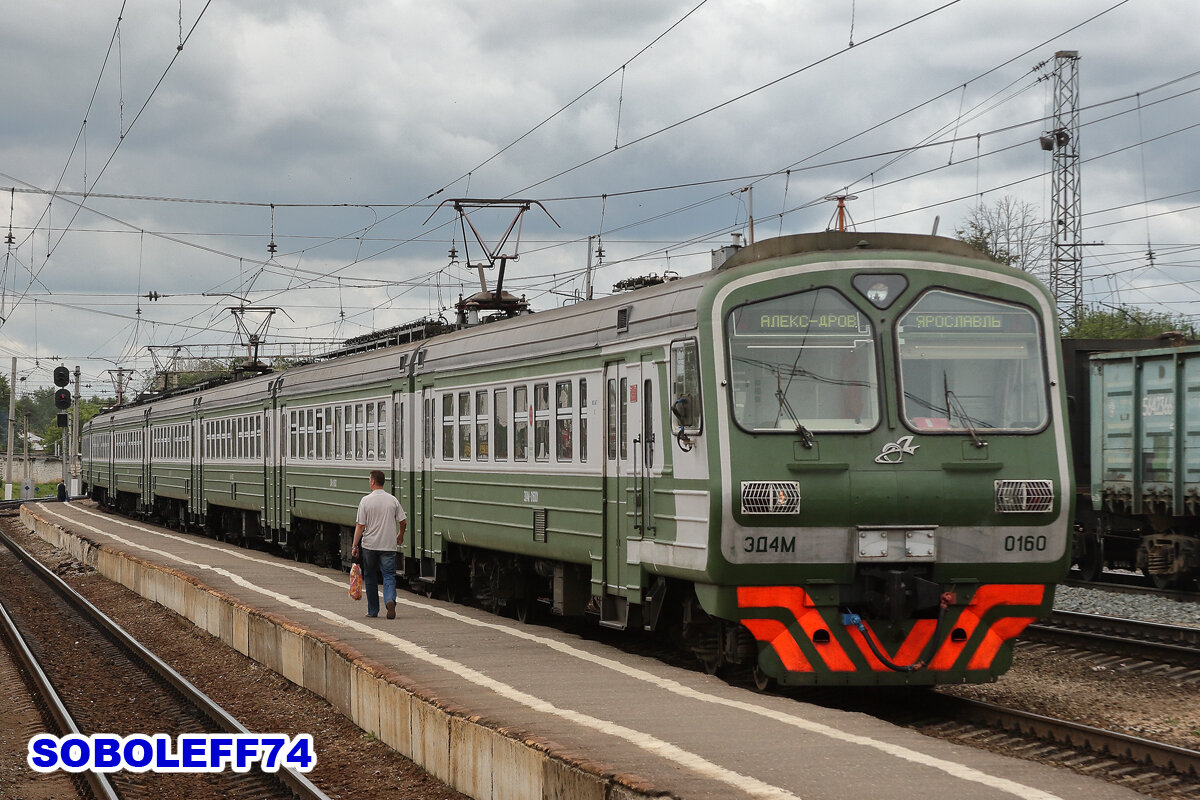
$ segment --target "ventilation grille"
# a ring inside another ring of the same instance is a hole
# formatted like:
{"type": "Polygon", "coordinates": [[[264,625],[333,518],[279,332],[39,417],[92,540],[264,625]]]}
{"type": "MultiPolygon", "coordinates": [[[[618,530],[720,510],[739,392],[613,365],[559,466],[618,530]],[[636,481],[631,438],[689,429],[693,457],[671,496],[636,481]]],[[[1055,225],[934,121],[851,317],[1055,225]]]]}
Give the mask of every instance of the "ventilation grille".
{"type": "Polygon", "coordinates": [[[996,511],[1009,513],[1018,512],[1045,512],[1051,510],[1054,498],[1052,482],[1048,480],[997,480],[995,484],[996,511]]]}
{"type": "Polygon", "coordinates": [[[535,509],[533,512],[533,540],[536,542],[545,542],[547,539],[547,509],[535,509]]]}
{"type": "Polygon", "coordinates": [[[800,494],[798,482],[778,481],[744,481],[741,485],[741,509],[743,514],[793,514],[799,511],[800,494]]]}
{"type": "Polygon", "coordinates": [[[627,331],[629,327],[629,322],[631,311],[631,307],[617,308],[617,314],[616,329],[621,332],[627,331]]]}

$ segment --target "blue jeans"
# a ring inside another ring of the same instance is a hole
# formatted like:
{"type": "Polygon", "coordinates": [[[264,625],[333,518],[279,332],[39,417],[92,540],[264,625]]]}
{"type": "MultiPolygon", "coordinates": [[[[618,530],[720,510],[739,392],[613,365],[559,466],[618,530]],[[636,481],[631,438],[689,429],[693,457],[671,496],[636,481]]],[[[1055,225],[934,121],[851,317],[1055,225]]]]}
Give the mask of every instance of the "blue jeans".
{"type": "Polygon", "coordinates": [[[396,550],[380,551],[361,548],[364,589],[367,600],[367,614],[373,617],[378,615],[380,608],[377,589],[379,573],[382,571],[384,603],[394,602],[396,595],[396,550]]]}

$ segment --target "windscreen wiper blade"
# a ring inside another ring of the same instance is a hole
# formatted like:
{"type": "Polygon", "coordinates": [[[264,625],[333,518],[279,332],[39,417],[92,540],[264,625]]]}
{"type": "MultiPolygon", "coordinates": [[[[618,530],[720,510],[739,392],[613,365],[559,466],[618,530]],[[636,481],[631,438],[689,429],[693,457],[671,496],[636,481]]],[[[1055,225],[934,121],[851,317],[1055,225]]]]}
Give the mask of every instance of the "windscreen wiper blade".
{"type": "Polygon", "coordinates": [[[944,393],[947,413],[952,421],[956,412],[972,438],[975,447],[980,448],[987,446],[987,442],[982,440],[973,426],[970,418],[958,397],[949,387],[947,374],[943,371],[944,393]]]}
{"type": "Polygon", "coordinates": [[[798,416],[793,410],[787,398],[782,386],[782,375],[780,371],[776,371],[777,379],[777,389],[775,395],[779,403],[781,411],[785,413],[796,425],[796,432],[800,434],[803,446],[807,449],[811,449],[814,445],[815,441],[813,434],[803,425],[798,416]]]}

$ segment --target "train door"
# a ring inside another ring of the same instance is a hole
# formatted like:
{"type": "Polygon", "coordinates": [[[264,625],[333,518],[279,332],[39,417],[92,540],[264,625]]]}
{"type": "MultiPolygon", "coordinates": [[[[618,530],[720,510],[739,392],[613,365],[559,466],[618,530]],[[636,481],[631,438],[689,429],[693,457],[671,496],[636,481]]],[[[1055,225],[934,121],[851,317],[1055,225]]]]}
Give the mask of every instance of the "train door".
{"type": "Polygon", "coordinates": [[[627,585],[632,574],[627,560],[629,541],[640,537],[635,528],[638,517],[638,448],[633,440],[640,440],[638,428],[641,365],[615,361],[606,363],[604,371],[605,429],[603,496],[604,517],[603,554],[601,580],[602,600],[601,623],[615,627],[625,627],[628,619],[628,600],[627,585]]]}
{"type": "Polygon", "coordinates": [[[290,514],[293,495],[288,488],[288,461],[289,447],[292,442],[288,409],[284,403],[277,407],[275,414],[276,422],[275,450],[276,456],[276,491],[277,515],[276,520],[280,538],[286,540],[290,526],[290,514]]]}
{"type": "Polygon", "coordinates": [[[654,517],[654,473],[660,456],[657,451],[654,414],[655,408],[655,370],[649,354],[642,354],[639,375],[640,384],[637,425],[638,429],[634,443],[637,449],[635,460],[637,475],[637,485],[635,490],[637,515],[635,526],[636,534],[642,538],[651,539],[655,537],[656,527],[654,517]]]}
{"type": "Polygon", "coordinates": [[[279,428],[277,422],[277,412],[273,404],[264,408],[262,416],[263,446],[263,463],[265,486],[265,526],[279,544],[286,544],[287,536],[280,523],[279,428]]]}
{"type": "Polygon", "coordinates": [[[204,451],[206,443],[203,428],[203,421],[197,412],[190,421],[192,448],[188,481],[189,507],[189,517],[193,524],[198,524],[203,511],[202,501],[204,493],[204,489],[202,480],[204,451]]]}
{"type": "Polygon", "coordinates": [[[153,440],[151,434],[151,407],[144,411],[142,428],[140,433],[141,447],[138,454],[140,458],[139,488],[141,489],[139,502],[143,511],[152,509],[154,504],[154,488],[151,475],[152,445],[153,440]]]}
{"type": "Polygon", "coordinates": [[[109,430],[106,435],[107,441],[107,446],[105,457],[104,469],[106,474],[106,484],[108,488],[108,497],[110,503],[115,503],[117,495],[116,488],[116,477],[115,464],[116,442],[115,424],[110,418],[109,425],[109,430]]]}
{"type": "MultiPolygon", "coordinates": [[[[410,397],[401,391],[393,392],[392,409],[393,434],[391,443],[392,457],[393,494],[399,499],[406,514],[410,516],[414,510],[411,447],[412,433],[409,427],[411,414],[408,407],[410,397]]],[[[406,532],[406,544],[410,537],[406,532]]]]}
{"type": "Polygon", "coordinates": [[[411,555],[421,558],[435,549],[432,531],[432,517],[434,493],[433,484],[434,432],[436,428],[434,391],[426,385],[421,391],[422,425],[421,447],[418,461],[414,460],[414,468],[419,462],[419,469],[414,469],[412,496],[413,507],[410,511],[411,555]]]}

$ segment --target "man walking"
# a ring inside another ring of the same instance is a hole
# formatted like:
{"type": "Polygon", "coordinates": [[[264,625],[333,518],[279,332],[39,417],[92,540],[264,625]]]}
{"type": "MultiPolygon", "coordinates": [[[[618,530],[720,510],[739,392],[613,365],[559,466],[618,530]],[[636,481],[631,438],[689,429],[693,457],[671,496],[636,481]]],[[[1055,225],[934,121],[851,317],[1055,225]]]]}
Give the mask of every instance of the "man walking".
{"type": "Polygon", "coordinates": [[[390,493],[383,490],[385,475],[381,470],[372,470],[369,479],[371,492],[362,499],[358,507],[352,552],[356,558],[362,552],[364,587],[367,598],[367,617],[377,617],[379,612],[378,575],[382,571],[384,598],[388,619],[395,619],[396,576],[395,578],[396,548],[402,545],[406,528],[406,514],[399,501],[390,493]]]}

